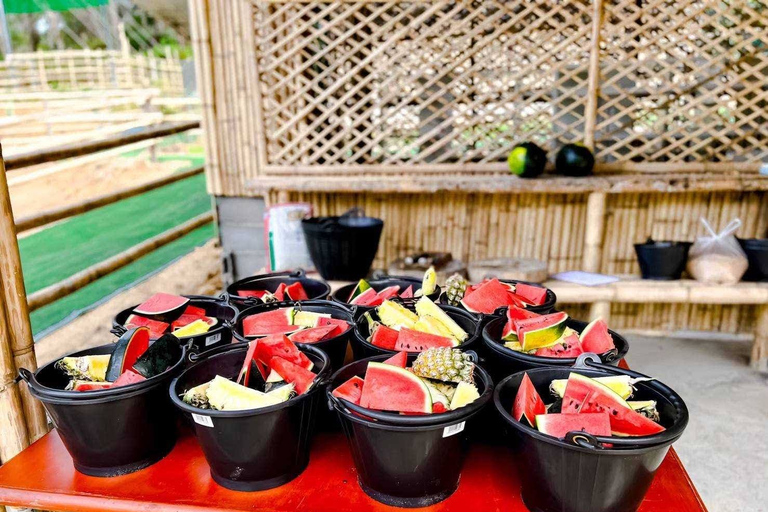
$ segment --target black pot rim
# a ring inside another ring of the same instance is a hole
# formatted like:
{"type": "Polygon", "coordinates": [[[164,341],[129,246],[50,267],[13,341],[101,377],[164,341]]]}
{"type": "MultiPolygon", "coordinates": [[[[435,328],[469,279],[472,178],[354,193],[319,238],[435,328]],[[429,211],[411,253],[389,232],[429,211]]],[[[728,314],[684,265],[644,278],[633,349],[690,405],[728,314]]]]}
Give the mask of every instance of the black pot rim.
{"type": "Polygon", "coordinates": [[[330,377],[326,392],[329,403],[338,413],[343,415],[347,419],[374,428],[392,431],[417,431],[430,430],[456,424],[470,418],[479,412],[493,398],[494,385],[490,376],[483,368],[476,364],[474,376],[482,381],[485,387],[482,394],[473,403],[454,411],[448,411],[444,413],[434,413],[427,415],[402,415],[391,412],[373,410],[361,407],[332,395],[332,385],[340,374],[350,366],[362,362],[383,361],[389,357],[388,355],[380,355],[355,361],[341,368],[330,377]],[[364,415],[378,421],[372,421],[356,415],[351,412],[364,415]]]}
{"type": "MultiPolygon", "coordinates": [[[[406,281],[418,286],[414,286],[414,291],[421,289],[422,280],[408,276],[389,276],[380,279],[366,280],[374,290],[381,291],[376,287],[381,286],[381,289],[394,285],[394,281],[406,281]]],[[[342,286],[330,294],[330,299],[335,302],[352,306],[347,300],[343,300],[338,295],[342,290],[350,292],[358,283],[351,283],[342,286]]],[[[442,292],[440,287],[436,285],[436,291],[426,296],[436,302],[442,292]]],[[[371,309],[371,306],[357,306],[360,308],[371,309]]],[[[408,299],[400,299],[407,301],[408,299]]],[[[417,297],[413,299],[419,299],[417,297]]]]}
{"type": "Polygon", "coordinates": [[[648,436],[626,437],[591,436],[603,443],[610,443],[622,448],[586,448],[543,433],[532,427],[516,420],[501,403],[500,394],[510,381],[523,373],[547,372],[556,370],[581,373],[582,371],[601,373],[606,376],[615,375],[628,375],[634,378],[649,378],[648,376],[629,370],[608,366],[587,361],[587,367],[548,367],[536,368],[512,374],[502,380],[496,387],[493,394],[493,404],[508,425],[522,433],[549,444],[589,454],[603,454],[611,456],[624,456],[628,454],[638,454],[670,445],[679,439],[687,426],[689,419],[689,413],[686,404],[676,392],[656,379],[646,382],[638,382],[636,386],[654,387],[659,393],[667,393],[676,398],[680,406],[680,417],[673,426],[661,433],[648,436]],[[642,440],[642,444],[632,443],[631,440],[642,440]]]}
{"type": "Polygon", "coordinates": [[[692,242],[686,241],[662,240],[655,240],[650,243],[646,242],[633,244],[635,248],[653,249],[657,249],[661,250],[674,248],[683,247],[683,248],[692,246],[692,242]]]}
{"type": "MultiPolygon", "coordinates": [[[[530,364],[537,366],[565,366],[570,367],[576,363],[577,358],[558,358],[538,356],[523,353],[507,348],[498,340],[492,339],[488,332],[490,327],[506,321],[506,316],[500,316],[491,320],[484,325],[482,335],[484,345],[491,350],[499,354],[530,364]]],[[[622,336],[609,328],[609,333],[615,340],[619,340],[623,346],[620,350],[617,346],[617,352],[613,358],[603,357],[612,353],[597,354],[603,362],[613,362],[623,359],[629,351],[629,342],[622,336]]],[[[583,322],[569,317],[566,322],[572,321],[583,322]]]]}
{"type": "MultiPolygon", "coordinates": [[[[241,297],[235,292],[239,289],[245,288],[245,286],[254,284],[266,279],[270,279],[274,278],[278,279],[283,278],[311,281],[325,287],[324,295],[329,296],[332,288],[324,281],[307,277],[304,269],[298,269],[289,271],[261,274],[244,278],[237,281],[226,287],[226,301],[232,303],[244,303],[255,298],[249,297],[241,297]]],[[[315,297],[310,297],[310,300],[319,300],[315,297]]]]}
{"type": "MultiPolygon", "coordinates": [[[[500,282],[508,284],[513,284],[521,283],[546,289],[546,296],[547,300],[541,305],[533,305],[524,309],[537,313],[544,314],[551,312],[557,303],[557,297],[553,290],[539,283],[531,282],[523,280],[505,279],[497,278],[500,282]]],[[[479,317],[488,317],[496,314],[496,312],[492,313],[478,313],[469,311],[462,305],[460,306],[454,306],[479,317]]],[[[440,303],[447,305],[444,294],[442,294],[440,298],[440,303]]]]}
{"type": "Polygon", "coordinates": [[[323,361],[323,368],[317,375],[311,389],[305,393],[281,403],[256,409],[248,409],[236,411],[219,411],[211,409],[201,409],[187,404],[179,397],[176,388],[180,380],[187,372],[216,358],[224,356],[237,351],[247,352],[248,345],[241,343],[227,345],[227,349],[211,355],[205,356],[195,363],[187,368],[171,381],[169,388],[169,395],[174,405],[185,413],[218,418],[236,418],[254,416],[271,413],[300,403],[310,398],[324,388],[331,370],[330,359],[324,351],[310,345],[303,345],[299,347],[301,351],[310,353],[323,361]]]}

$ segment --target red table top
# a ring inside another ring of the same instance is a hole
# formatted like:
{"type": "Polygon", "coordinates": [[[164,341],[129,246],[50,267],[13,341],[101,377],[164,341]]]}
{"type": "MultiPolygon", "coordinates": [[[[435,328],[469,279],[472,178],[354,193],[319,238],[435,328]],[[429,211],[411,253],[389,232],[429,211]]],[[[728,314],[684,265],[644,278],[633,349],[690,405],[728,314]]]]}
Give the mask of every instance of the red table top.
{"type": "MultiPolygon", "coordinates": [[[[356,472],[343,434],[320,434],[313,445],[309,467],[292,482],[272,490],[249,493],[231,491],[219,486],[211,479],[206,461],[194,437],[184,434],[170,454],[155,465],[132,474],[111,478],[88,477],[75,471],[70,457],[55,431],[48,434],[0,468],[0,504],[47,510],[82,512],[107,511],[124,512],[242,511],[294,512],[304,510],[315,512],[342,512],[393,511],[399,509],[378,503],[364,494],[357,484],[356,472]]],[[[525,512],[520,496],[519,481],[509,453],[498,447],[474,445],[470,449],[457,491],[446,500],[427,509],[442,512],[490,511],[525,512]]],[[[657,475],[639,512],[700,512],[706,509],[676,454],[670,450],[657,475]]]]}

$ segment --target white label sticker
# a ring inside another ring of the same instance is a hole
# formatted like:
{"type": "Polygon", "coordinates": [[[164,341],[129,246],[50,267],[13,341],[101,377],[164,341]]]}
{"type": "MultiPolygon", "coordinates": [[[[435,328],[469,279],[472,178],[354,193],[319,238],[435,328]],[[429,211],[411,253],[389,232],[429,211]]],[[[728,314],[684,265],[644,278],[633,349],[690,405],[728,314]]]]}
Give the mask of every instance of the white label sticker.
{"type": "Polygon", "coordinates": [[[221,333],[211,336],[207,337],[205,341],[205,346],[207,347],[221,340],[222,338],[221,333]]]}
{"type": "MultiPolygon", "coordinates": [[[[192,415],[193,419],[197,424],[208,427],[213,427],[212,417],[201,415],[193,413],[192,415]]],[[[462,428],[463,430],[463,423],[462,428]]]]}
{"type": "Polygon", "coordinates": [[[443,435],[444,438],[457,434],[463,431],[465,427],[465,422],[460,422],[460,423],[453,425],[448,426],[444,428],[443,435]]]}

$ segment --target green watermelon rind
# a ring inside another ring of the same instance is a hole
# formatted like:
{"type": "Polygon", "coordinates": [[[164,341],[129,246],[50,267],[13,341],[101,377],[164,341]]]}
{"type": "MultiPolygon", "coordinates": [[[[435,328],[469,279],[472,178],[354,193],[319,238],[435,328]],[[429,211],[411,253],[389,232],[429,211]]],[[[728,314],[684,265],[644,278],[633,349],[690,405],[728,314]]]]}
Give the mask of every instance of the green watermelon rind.
{"type": "Polygon", "coordinates": [[[558,320],[555,322],[537,329],[524,332],[522,336],[518,333],[521,345],[524,351],[526,351],[553,346],[562,336],[565,331],[567,321],[569,317],[565,312],[541,316],[536,318],[545,318],[554,315],[560,315],[558,320]]]}
{"type": "MultiPolygon", "coordinates": [[[[399,367],[377,362],[369,362],[366,374],[372,369],[380,371],[406,379],[417,385],[423,393],[424,399],[422,409],[414,412],[432,413],[432,408],[433,404],[429,388],[422,379],[405,369],[399,367]]],[[[361,395],[361,406],[366,407],[363,403],[367,392],[375,392],[375,390],[368,391],[372,388],[367,385],[363,387],[363,395],[361,395]]],[[[387,396],[387,402],[390,407],[397,403],[398,396],[387,396]]],[[[398,409],[393,407],[391,410],[398,411],[398,409]]]]}
{"type": "Polygon", "coordinates": [[[350,304],[358,296],[372,287],[370,285],[365,279],[360,279],[356,285],[353,289],[348,301],[350,304]]]}

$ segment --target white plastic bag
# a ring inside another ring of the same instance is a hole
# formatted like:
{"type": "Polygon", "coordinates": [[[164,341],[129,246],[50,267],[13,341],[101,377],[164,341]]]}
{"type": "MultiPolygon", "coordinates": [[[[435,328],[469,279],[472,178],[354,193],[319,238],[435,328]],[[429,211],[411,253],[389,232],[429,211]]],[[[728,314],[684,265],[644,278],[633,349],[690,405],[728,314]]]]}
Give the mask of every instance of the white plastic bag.
{"type": "Polygon", "coordinates": [[[307,203],[286,203],[270,207],[264,214],[266,243],[269,271],[277,271],[295,269],[299,268],[306,269],[313,268],[313,264],[307,248],[301,223],[302,219],[312,215],[312,206],[307,203]]]}
{"type": "Polygon", "coordinates": [[[701,221],[708,233],[707,235],[698,237],[690,249],[687,267],[689,274],[696,280],[710,284],[733,284],[739,281],[748,268],[748,261],[746,255],[734,235],[741,225],[740,219],[734,219],[720,232],[716,234],[706,219],[701,217],[701,221]]]}

